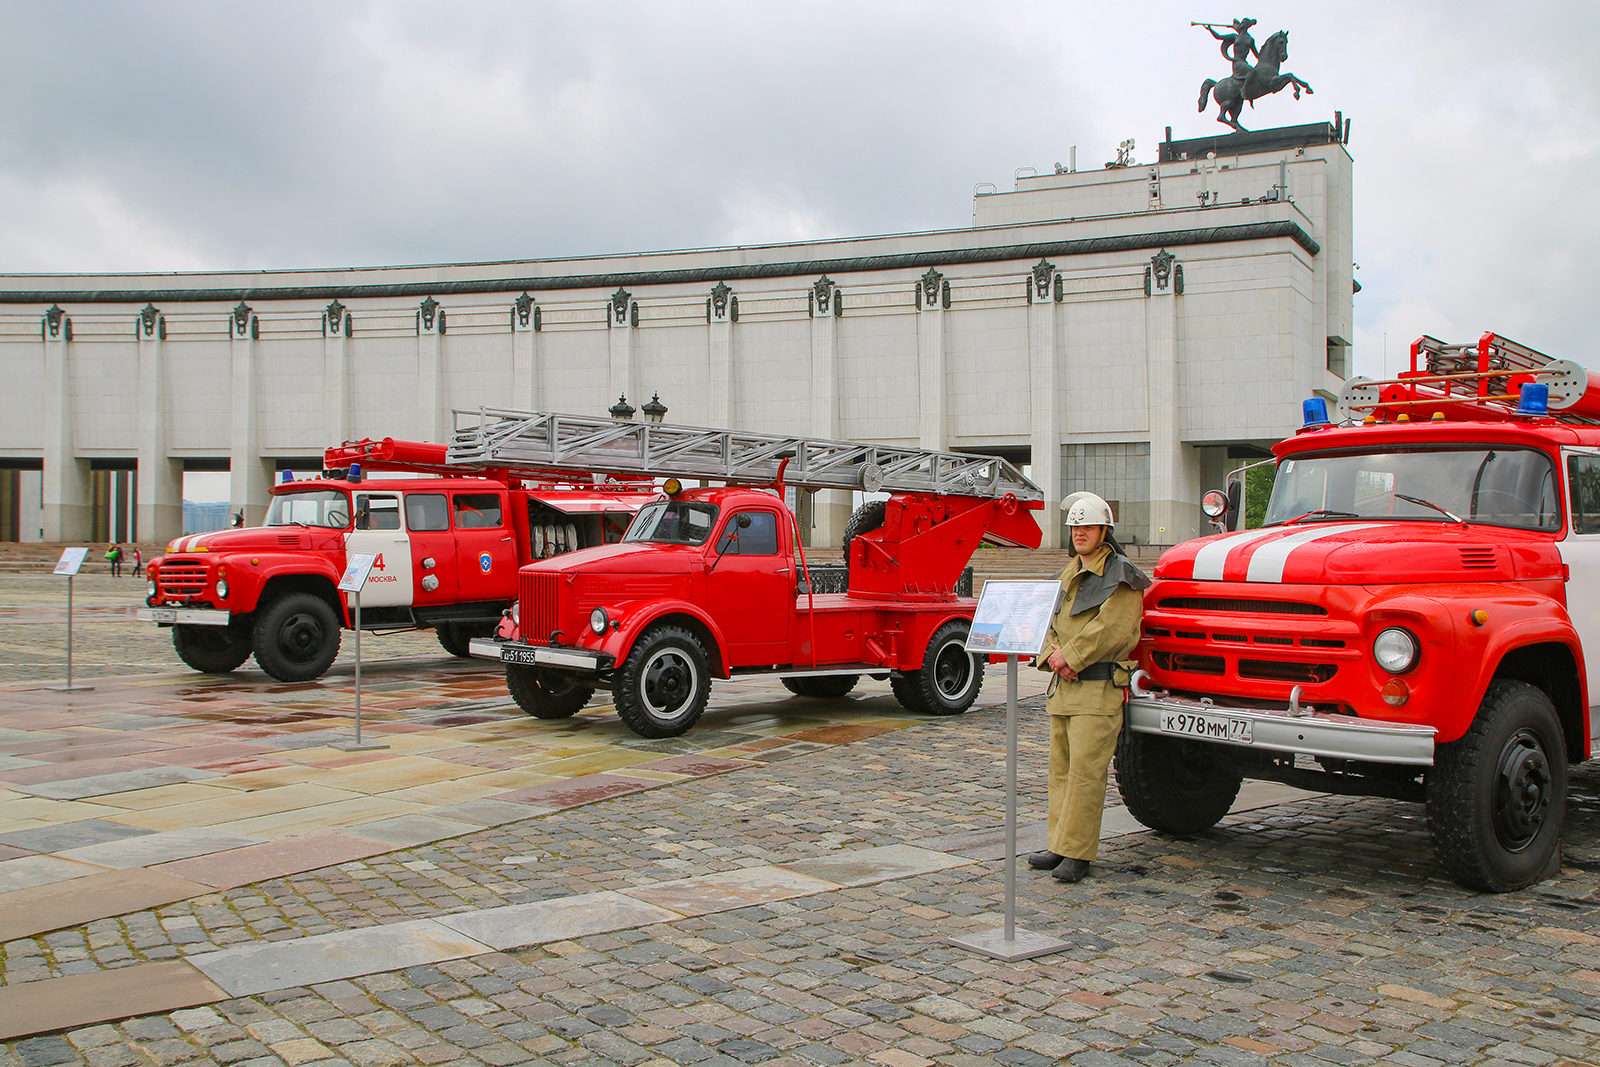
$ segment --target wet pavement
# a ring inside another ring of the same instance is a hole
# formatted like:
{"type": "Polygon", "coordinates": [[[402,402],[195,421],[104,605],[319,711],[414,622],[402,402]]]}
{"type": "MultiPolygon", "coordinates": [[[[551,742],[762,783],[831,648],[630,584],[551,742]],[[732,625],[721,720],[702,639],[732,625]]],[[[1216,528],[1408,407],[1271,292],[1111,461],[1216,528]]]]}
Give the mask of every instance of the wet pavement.
{"type": "MultiPolygon", "coordinates": [[[[952,719],[907,715],[877,681],[833,702],[794,698],[772,682],[716,683],[706,717],[684,738],[648,742],[625,730],[602,694],[571,721],[535,721],[514,708],[496,666],[449,659],[427,633],[363,638],[363,737],[390,748],[354,753],[334,746],[354,737],[352,641],[323,680],[284,686],[247,667],[220,679],[182,669],[158,631],[132,619],[136,584],[91,574],[74,582],[74,672],[92,691],[56,691],[65,674],[63,580],[5,573],[0,593],[0,1064],[875,1064],[1596,1063],[1600,1049],[1600,764],[1575,768],[1564,865],[1558,877],[1518,894],[1473,894],[1439,873],[1418,806],[1249,785],[1223,825],[1189,841],[1143,832],[1111,797],[1101,858],[1089,880],[1070,887],[1024,868],[1017,874],[1016,925],[1066,942],[1063,951],[1012,964],[950,945],[949,939],[999,927],[1004,913],[1004,669],[992,667],[978,708],[952,719]]],[[[1022,671],[1020,848],[1041,845],[1045,732],[1037,679],[1022,671]]]]}

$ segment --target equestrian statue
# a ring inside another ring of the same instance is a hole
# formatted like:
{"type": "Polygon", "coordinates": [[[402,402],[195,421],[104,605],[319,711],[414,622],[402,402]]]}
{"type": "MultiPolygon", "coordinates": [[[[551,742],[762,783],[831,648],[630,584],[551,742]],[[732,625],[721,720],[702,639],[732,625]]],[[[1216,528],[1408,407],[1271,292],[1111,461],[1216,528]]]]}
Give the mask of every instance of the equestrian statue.
{"type": "Polygon", "coordinates": [[[1240,132],[1247,132],[1238,120],[1243,104],[1277,92],[1292,85],[1295,98],[1299,99],[1302,90],[1308,94],[1314,92],[1310,84],[1287,72],[1280,73],[1280,66],[1287,58],[1287,31],[1280,30],[1269,37],[1258,47],[1249,31],[1257,22],[1252,18],[1235,19],[1231,24],[1190,23],[1206,29],[1220,42],[1223,57],[1232,63],[1232,76],[1219,80],[1208,78],[1202,83],[1197,111],[1205,111],[1209,96],[1219,107],[1218,120],[1240,132]],[[1251,57],[1257,61],[1251,66],[1251,57]]]}

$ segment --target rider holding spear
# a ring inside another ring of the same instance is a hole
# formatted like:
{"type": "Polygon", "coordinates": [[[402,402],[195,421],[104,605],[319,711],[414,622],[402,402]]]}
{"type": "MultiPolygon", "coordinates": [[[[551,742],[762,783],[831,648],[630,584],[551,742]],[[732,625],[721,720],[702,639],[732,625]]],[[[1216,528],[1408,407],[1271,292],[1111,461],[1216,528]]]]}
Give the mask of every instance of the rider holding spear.
{"type": "Polygon", "coordinates": [[[1252,18],[1235,19],[1231,24],[1232,33],[1225,34],[1217,32],[1220,24],[1191,22],[1191,26],[1206,28],[1221,44],[1221,55],[1232,62],[1233,76],[1243,82],[1252,69],[1249,62],[1251,58],[1259,58],[1257,46],[1249,31],[1258,21],[1252,18]]]}

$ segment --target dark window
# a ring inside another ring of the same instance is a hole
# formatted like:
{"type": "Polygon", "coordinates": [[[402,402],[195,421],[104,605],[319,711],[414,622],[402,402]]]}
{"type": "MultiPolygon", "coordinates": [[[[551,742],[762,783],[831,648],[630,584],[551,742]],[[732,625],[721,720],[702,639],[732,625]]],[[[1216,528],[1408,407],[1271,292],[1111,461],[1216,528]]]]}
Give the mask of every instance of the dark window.
{"type": "Polygon", "coordinates": [[[776,555],[778,551],[777,517],[774,513],[766,511],[751,511],[736,514],[729,519],[719,543],[719,550],[728,555],[759,556],[776,555]]]}
{"type": "Polygon", "coordinates": [[[501,526],[501,501],[498,494],[472,493],[459,493],[454,496],[455,525],[459,529],[476,529],[497,528],[501,526]]]}
{"type": "Polygon", "coordinates": [[[365,494],[358,494],[356,498],[357,502],[356,529],[384,531],[400,529],[399,505],[398,499],[392,496],[372,496],[365,494]]]}
{"type": "Polygon", "coordinates": [[[405,496],[407,529],[414,531],[443,531],[449,529],[449,519],[445,495],[441,493],[412,493],[405,496]]]}
{"type": "Polygon", "coordinates": [[[1600,533],[1600,457],[1587,455],[1568,455],[1568,465],[1572,507],[1572,532],[1578,534],[1600,533]]]}

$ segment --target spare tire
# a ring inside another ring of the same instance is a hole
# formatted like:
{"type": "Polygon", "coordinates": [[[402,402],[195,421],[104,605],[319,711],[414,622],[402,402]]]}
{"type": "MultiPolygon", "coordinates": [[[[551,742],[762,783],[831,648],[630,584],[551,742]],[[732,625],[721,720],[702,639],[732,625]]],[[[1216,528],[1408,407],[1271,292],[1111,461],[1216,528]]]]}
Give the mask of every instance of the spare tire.
{"type": "Polygon", "coordinates": [[[842,545],[845,564],[849,566],[851,542],[855,536],[881,528],[885,521],[887,500],[878,500],[869,502],[856,509],[848,521],[843,534],[842,545]]]}

